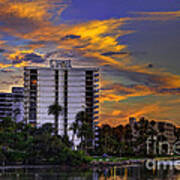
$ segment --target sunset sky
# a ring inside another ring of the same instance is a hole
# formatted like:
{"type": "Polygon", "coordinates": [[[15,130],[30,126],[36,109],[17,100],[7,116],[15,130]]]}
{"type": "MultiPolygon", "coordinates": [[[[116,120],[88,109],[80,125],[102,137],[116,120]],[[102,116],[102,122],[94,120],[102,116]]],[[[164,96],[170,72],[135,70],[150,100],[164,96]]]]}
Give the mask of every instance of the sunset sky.
{"type": "Polygon", "coordinates": [[[23,86],[23,67],[28,65],[43,66],[47,66],[48,62],[47,58],[55,58],[68,57],[73,60],[74,65],[95,65],[100,66],[102,70],[101,90],[101,123],[108,123],[114,126],[121,124],[125,124],[130,116],[138,118],[144,116],[151,120],[170,120],[180,125],[180,37],[180,4],[179,0],[63,0],[0,0],[0,92],[6,92],[10,91],[12,86],[23,86]]]}

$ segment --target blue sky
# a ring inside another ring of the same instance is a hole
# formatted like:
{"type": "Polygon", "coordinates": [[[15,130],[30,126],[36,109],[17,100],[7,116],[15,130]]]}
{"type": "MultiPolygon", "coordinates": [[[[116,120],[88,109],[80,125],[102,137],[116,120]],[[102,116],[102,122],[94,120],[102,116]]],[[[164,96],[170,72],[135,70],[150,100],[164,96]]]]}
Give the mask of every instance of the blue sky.
{"type": "Polygon", "coordinates": [[[62,14],[62,18],[65,20],[73,21],[86,20],[90,20],[97,19],[102,20],[112,18],[116,18],[125,17],[129,16],[131,12],[148,11],[152,11],[150,12],[157,11],[174,11],[179,10],[179,4],[180,4],[178,0],[150,0],[152,1],[146,0],[90,0],[73,0],[71,4],[62,14]]]}

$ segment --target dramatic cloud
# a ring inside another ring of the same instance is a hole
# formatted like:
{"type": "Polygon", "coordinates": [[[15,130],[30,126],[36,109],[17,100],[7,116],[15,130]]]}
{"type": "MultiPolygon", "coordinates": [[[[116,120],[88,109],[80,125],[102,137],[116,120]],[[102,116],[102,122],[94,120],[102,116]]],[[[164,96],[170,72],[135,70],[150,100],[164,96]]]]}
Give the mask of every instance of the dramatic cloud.
{"type": "Polygon", "coordinates": [[[5,49],[0,48],[0,53],[6,52],[5,51],[5,49]]]}
{"type": "Polygon", "coordinates": [[[9,60],[12,61],[12,65],[13,65],[17,67],[18,64],[18,66],[22,65],[22,67],[25,65],[27,65],[27,63],[41,63],[45,62],[45,59],[41,56],[43,55],[33,52],[33,50],[18,50],[16,51],[15,51],[9,54],[7,53],[6,55],[9,60]]]}
{"type": "Polygon", "coordinates": [[[102,90],[101,102],[108,101],[113,102],[119,102],[125,100],[129,98],[136,97],[140,97],[152,95],[180,95],[180,88],[166,88],[159,86],[148,86],[150,87],[143,85],[129,85],[125,86],[125,85],[119,83],[113,84],[109,82],[109,84],[106,84],[102,90]]]}
{"type": "MultiPolygon", "coordinates": [[[[169,20],[179,18],[179,11],[175,12],[137,12],[135,17],[100,20],[95,20],[73,24],[65,24],[60,21],[60,16],[63,10],[67,7],[68,1],[56,0],[26,0],[28,1],[19,0],[15,1],[11,0],[0,0],[0,40],[5,34],[11,35],[14,44],[4,41],[0,41],[1,48],[0,52],[5,60],[0,62],[0,68],[5,72],[7,68],[20,68],[29,65],[41,65],[46,63],[45,59],[58,58],[56,59],[66,58],[76,60],[77,64],[83,62],[98,65],[102,67],[102,98],[100,99],[103,107],[102,112],[101,123],[110,123],[112,126],[127,122],[129,116],[139,117],[157,111],[156,116],[160,113],[165,111],[170,107],[165,107],[156,102],[152,102],[147,105],[142,102],[136,107],[129,104],[124,105],[123,103],[131,99],[135,99],[152,96],[172,96],[179,95],[180,91],[180,76],[167,72],[163,69],[158,69],[152,64],[145,64],[134,62],[133,53],[129,51],[127,44],[121,42],[120,37],[136,32],[132,30],[122,29],[125,24],[140,20],[169,20]]],[[[6,89],[11,84],[15,83],[9,80],[7,81],[2,81],[2,89],[6,89]]],[[[18,84],[22,84],[22,79],[20,75],[15,81],[18,84]]]]}
{"type": "Polygon", "coordinates": [[[67,35],[61,39],[63,40],[76,39],[82,38],[81,37],[81,36],[70,34],[72,35],[67,35]]]}
{"type": "Polygon", "coordinates": [[[46,60],[41,57],[41,56],[34,53],[29,53],[31,54],[25,54],[25,55],[23,59],[25,61],[30,61],[36,63],[42,63],[46,60]]]}
{"type": "Polygon", "coordinates": [[[8,85],[9,86],[13,84],[15,82],[9,81],[11,82],[5,81],[0,81],[1,84],[4,85],[8,85]]]}
{"type": "Polygon", "coordinates": [[[37,28],[42,26],[46,26],[50,24],[50,21],[49,21],[52,16],[52,15],[49,11],[55,8],[58,15],[66,6],[66,4],[61,0],[26,0],[28,1],[20,0],[15,1],[13,0],[1,0],[0,3],[0,15],[1,29],[2,33],[3,31],[11,33],[18,33],[16,34],[22,33],[26,33],[34,31],[37,28]]]}
{"type": "Polygon", "coordinates": [[[10,64],[6,64],[0,63],[0,68],[7,68],[13,66],[10,64]]]}
{"type": "Polygon", "coordinates": [[[134,12],[137,14],[144,15],[159,16],[170,16],[168,17],[172,16],[176,17],[180,17],[180,11],[168,11],[166,12],[134,12]]]}
{"type": "Polygon", "coordinates": [[[100,121],[100,125],[107,123],[108,124],[114,127],[118,126],[118,125],[122,124],[124,125],[128,123],[129,119],[129,117],[133,117],[137,118],[137,119],[141,117],[146,116],[147,113],[151,113],[159,110],[159,112],[162,112],[168,109],[164,108],[161,108],[160,110],[160,105],[158,104],[154,104],[150,105],[146,104],[145,106],[139,106],[139,104],[137,104],[135,108],[135,106],[130,106],[124,105],[124,108],[123,106],[116,103],[117,104],[111,104],[109,107],[106,103],[103,107],[103,108],[100,121]],[[117,110],[112,110],[115,109],[117,110]]]}
{"type": "Polygon", "coordinates": [[[3,73],[7,73],[7,74],[15,72],[11,69],[0,69],[0,72],[3,73]]]}
{"type": "Polygon", "coordinates": [[[21,75],[12,75],[10,76],[12,79],[21,80],[23,79],[23,76],[21,75]]]}
{"type": "Polygon", "coordinates": [[[102,53],[101,55],[106,56],[118,55],[122,55],[131,54],[128,52],[104,52],[106,53],[102,53]]]}
{"type": "Polygon", "coordinates": [[[167,11],[163,12],[164,11],[160,12],[135,12],[131,13],[134,14],[139,15],[135,18],[132,19],[137,20],[143,20],[147,21],[145,20],[157,21],[161,21],[176,20],[180,18],[180,11],[167,11]],[[138,16],[141,15],[141,17],[138,16]]]}

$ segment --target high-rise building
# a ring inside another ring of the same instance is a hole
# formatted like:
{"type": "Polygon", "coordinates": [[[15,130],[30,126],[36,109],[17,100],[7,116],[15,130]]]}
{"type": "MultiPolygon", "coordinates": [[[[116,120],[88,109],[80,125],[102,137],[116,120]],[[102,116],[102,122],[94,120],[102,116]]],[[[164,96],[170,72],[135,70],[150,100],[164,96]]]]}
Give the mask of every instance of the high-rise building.
{"type": "Polygon", "coordinates": [[[22,87],[12,87],[12,93],[0,93],[0,119],[2,119],[6,117],[10,117],[13,120],[17,122],[23,121],[24,119],[24,108],[23,104],[24,96],[24,88],[22,87]]]}
{"type": "MultiPolygon", "coordinates": [[[[48,110],[49,106],[56,103],[60,105],[63,110],[60,114],[58,118],[58,134],[62,136],[66,133],[71,141],[74,132],[70,128],[73,122],[75,121],[77,113],[85,110],[92,121],[92,128],[96,127],[95,126],[95,121],[97,122],[99,115],[99,69],[95,67],[72,67],[70,60],[63,61],[57,60],[50,60],[50,67],[24,67],[24,76],[25,98],[24,104],[25,110],[25,119],[27,122],[36,126],[40,126],[45,123],[54,123],[54,115],[48,115],[48,110]]],[[[75,144],[78,145],[80,141],[76,136],[75,140],[75,144]]]]}

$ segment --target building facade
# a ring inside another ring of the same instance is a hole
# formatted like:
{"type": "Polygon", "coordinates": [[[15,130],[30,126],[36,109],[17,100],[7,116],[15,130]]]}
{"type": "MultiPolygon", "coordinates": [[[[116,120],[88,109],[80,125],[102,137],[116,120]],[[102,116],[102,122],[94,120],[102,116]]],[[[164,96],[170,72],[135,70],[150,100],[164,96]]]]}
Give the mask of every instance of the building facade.
{"type": "Polygon", "coordinates": [[[13,103],[12,93],[0,93],[0,119],[2,119],[8,117],[12,117],[12,113],[13,103]]]}
{"type": "MultiPolygon", "coordinates": [[[[132,136],[132,141],[134,142],[141,136],[142,136],[141,132],[142,130],[143,129],[139,128],[143,126],[146,130],[147,133],[150,130],[154,132],[154,140],[157,146],[160,146],[161,143],[165,143],[167,150],[168,148],[167,153],[169,154],[173,153],[173,146],[177,139],[176,134],[175,136],[176,127],[172,122],[166,121],[152,121],[148,122],[146,119],[143,124],[141,121],[136,121],[136,119],[132,117],[132,118],[129,119],[129,124],[131,128],[132,136]]],[[[134,149],[138,149],[140,147],[134,147],[134,149]]],[[[152,136],[153,135],[149,135],[149,137],[152,136]]],[[[151,139],[153,137],[149,138],[151,139]]],[[[154,148],[153,145],[152,148],[154,148]]]]}
{"type": "Polygon", "coordinates": [[[0,119],[2,119],[8,117],[12,118],[13,121],[19,122],[24,120],[24,88],[22,87],[12,87],[12,93],[0,93],[0,119]]]}
{"type": "MultiPolygon", "coordinates": [[[[48,115],[48,110],[50,105],[57,103],[62,107],[63,111],[58,118],[58,134],[62,136],[67,133],[71,141],[73,135],[73,131],[69,130],[73,122],[75,121],[77,113],[81,111],[86,111],[88,115],[92,120],[92,124],[94,127],[94,122],[98,120],[99,116],[99,68],[89,67],[71,67],[71,61],[68,60],[64,61],[54,60],[50,60],[50,67],[24,67],[24,76],[25,98],[24,104],[25,112],[25,119],[27,122],[36,126],[40,126],[45,123],[50,123],[54,124],[54,115],[48,115]]],[[[76,136],[74,144],[79,145],[79,140],[76,136]]]]}

